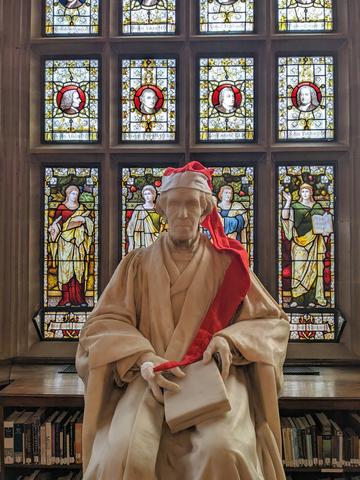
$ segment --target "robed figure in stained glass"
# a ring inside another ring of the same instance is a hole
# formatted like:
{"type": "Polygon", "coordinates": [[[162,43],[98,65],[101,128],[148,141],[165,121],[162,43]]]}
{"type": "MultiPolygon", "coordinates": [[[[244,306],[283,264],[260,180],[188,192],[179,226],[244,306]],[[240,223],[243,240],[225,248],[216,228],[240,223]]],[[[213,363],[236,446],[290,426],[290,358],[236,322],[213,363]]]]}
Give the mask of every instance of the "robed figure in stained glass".
{"type": "Polygon", "coordinates": [[[223,223],[225,234],[229,237],[240,241],[246,250],[247,244],[246,231],[246,227],[248,223],[248,216],[245,207],[239,202],[233,202],[234,193],[233,188],[229,185],[225,185],[220,188],[218,195],[219,201],[217,205],[223,223]]]}
{"type": "Polygon", "coordinates": [[[142,196],[144,200],[144,204],[136,206],[129,222],[127,229],[127,233],[129,241],[128,251],[141,247],[149,247],[156,239],[165,226],[159,214],[155,211],[156,189],[151,185],[145,185],[142,190],[142,196]]]}
{"type": "Polygon", "coordinates": [[[54,217],[53,222],[49,227],[49,250],[57,270],[58,287],[61,292],[61,298],[58,303],[58,306],[78,306],[87,307],[87,302],[85,296],[85,289],[88,272],[87,258],[91,247],[94,228],[94,223],[90,216],[90,210],[87,210],[79,201],[80,189],[75,185],[69,185],[65,191],[65,199],[56,210],[54,217]]]}
{"type": "MultiPolygon", "coordinates": [[[[292,300],[291,307],[304,306],[314,307],[315,306],[326,306],[327,302],[324,295],[324,262],[326,250],[326,241],[327,235],[320,233],[321,229],[317,229],[315,225],[317,218],[321,217],[327,220],[328,224],[331,223],[331,215],[325,212],[320,203],[316,202],[313,197],[313,188],[310,184],[303,183],[300,187],[299,191],[300,201],[292,202],[292,193],[284,191],[285,204],[282,210],[281,217],[281,222],[286,239],[291,242],[292,276],[292,300]]],[[[324,233],[330,234],[331,227],[327,231],[323,229],[324,233]]]]}

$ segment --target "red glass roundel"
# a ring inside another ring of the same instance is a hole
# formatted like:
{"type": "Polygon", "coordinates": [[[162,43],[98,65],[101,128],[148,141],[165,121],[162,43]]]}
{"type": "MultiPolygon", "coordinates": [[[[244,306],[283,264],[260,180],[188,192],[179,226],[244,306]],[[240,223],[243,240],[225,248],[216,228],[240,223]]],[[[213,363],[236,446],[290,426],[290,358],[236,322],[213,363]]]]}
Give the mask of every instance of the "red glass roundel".
{"type": "Polygon", "coordinates": [[[56,99],[57,106],[64,113],[68,115],[76,115],[84,108],[86,101],[86,93],[77,85],[72,84],[64,86],[57,94],[56,99]]]}
{"type": "Polygon", "coordinates": [[[140,87],[136,92],[133,99],[136,109],[141,113],[147,115],[155,114],[157,112],[161,109],[164,103],[164,96],[160,88],[155,85],[145,84],[140,87]]]}
{"type": "Polygon", "coordinates": [[[218,112],[231,114],[241,105],[242,97],[240,90],[232,84],[222,84],[215,89],[212,94],[211,101],[214,107],[218,112]]]}
{"type": "Polygon", "coordinates": [[[316,109],[320,104],[322,99],[322,95],[319,87],[315,84],[311,82],[301,82],[294,88],[291,96],[292,102],[294,107],[298,109],[299,111],[310,112],[316,109]]]}

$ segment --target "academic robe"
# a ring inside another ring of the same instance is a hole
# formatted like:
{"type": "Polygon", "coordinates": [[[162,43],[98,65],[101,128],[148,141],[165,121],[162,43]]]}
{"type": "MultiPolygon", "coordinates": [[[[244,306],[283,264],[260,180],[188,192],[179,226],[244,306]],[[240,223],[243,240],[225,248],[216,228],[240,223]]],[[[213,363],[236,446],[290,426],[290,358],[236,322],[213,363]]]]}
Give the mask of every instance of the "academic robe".
{"type": "Polygon", "coordinates": [[[177,268],[168,247],[168,234],[164,232],[151,247],[132,251],[122,260],[81,333],[76,361],[78,372],[86,386],[83,434],[83,454],[84,480],[170,480],[216,480],[220,478],[248,480],[285,480],[281,458],[281,440],[277,398],[282,385],[282,366],[285,358],[289,327],[287,317],[255,276],[251,273],[251,286],[231,325],[215,334],[227,338],[234,354],[234,359],[229,376],[225,383],[232,407],[232,411],[176,434],[171,434],[164,420],[164,407],[156,401],[135,365],[139,357],[146,352],[153,352],[169,360],[180,360],[186,352],[218,290],[230,261],[229,255],[215,250],[206,236],[202,235],[191,260],[181,274],[177,268]]]}

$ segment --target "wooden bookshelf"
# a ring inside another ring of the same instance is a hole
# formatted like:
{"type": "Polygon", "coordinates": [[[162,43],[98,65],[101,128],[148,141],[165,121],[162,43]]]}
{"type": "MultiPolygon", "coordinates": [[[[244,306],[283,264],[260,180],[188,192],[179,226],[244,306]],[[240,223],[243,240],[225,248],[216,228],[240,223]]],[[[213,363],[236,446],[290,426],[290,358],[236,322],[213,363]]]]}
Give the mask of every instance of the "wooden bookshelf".
{"type": "MultiPolygon", "coordinates": [[[[360,411],[360,367],[319,367],[320,375],[286,375],[283,392],[279,400],[279,407],[281,412],[286,415],[303,411],[334,411],[339,412],[353,410],[360,411]]],[[[62,407],[79,408],[83,407],[83,384],[76,374],[58,373],[64,369],[64,365],[15,365],[11,373],[11,383],[0,391],[0,421],[3,426],[4,416],[13,407],[62,407]]],[[[12,478],[10,472],[33,469],[65,470],[82,468],[78,465],[57,465],[53,466],[31,465],[4,465],[3,450],[3,432],[0,438],[1,457],[0,469],[0,480],[12,478]]],[[[343,472],[360,473],[360,469],[352,468],[288,468],[287,473],[306,474],[305,478],[312,478],[310,474],[316,475],[323,472],[328,476],[338,476],[343,472]]]]}

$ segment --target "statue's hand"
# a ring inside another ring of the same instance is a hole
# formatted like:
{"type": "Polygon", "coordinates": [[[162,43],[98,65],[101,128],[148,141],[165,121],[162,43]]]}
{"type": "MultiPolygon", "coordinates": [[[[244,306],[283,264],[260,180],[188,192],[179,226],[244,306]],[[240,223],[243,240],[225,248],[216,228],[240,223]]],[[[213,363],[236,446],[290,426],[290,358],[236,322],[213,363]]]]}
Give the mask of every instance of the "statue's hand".
{"type": "Polygon", "coordinates": [[[230,347],[226,339],[218,336],[213,337],[203,355],[203,361],[205,365],[211,361],[212,357],[215,353],[219,353],[221,358],[222,367],[221,374],[224,381],[228,377],[231,364],[232,364],[232,356],[230,347]]]}
{"type": "MultiPolygon", "coordinates": [[[[154,372],[153,368],[162,363],[167,362],[167,360],[161,357],[151,353],[148,353],[141,356],[138,362],[137,362],[140,367],[141,375],[147,382],[156,400],[163,404],[164,402],[164,398],[162,389],[166,389],[172,391],[179,391],[180,389],[178,384],[169,380],[162,375],[162,372],[154,372]]],[[[181,378],[185,376],[185,374],[178,366],[172,369],[167,371],[176,377],[181,378]]]]}

